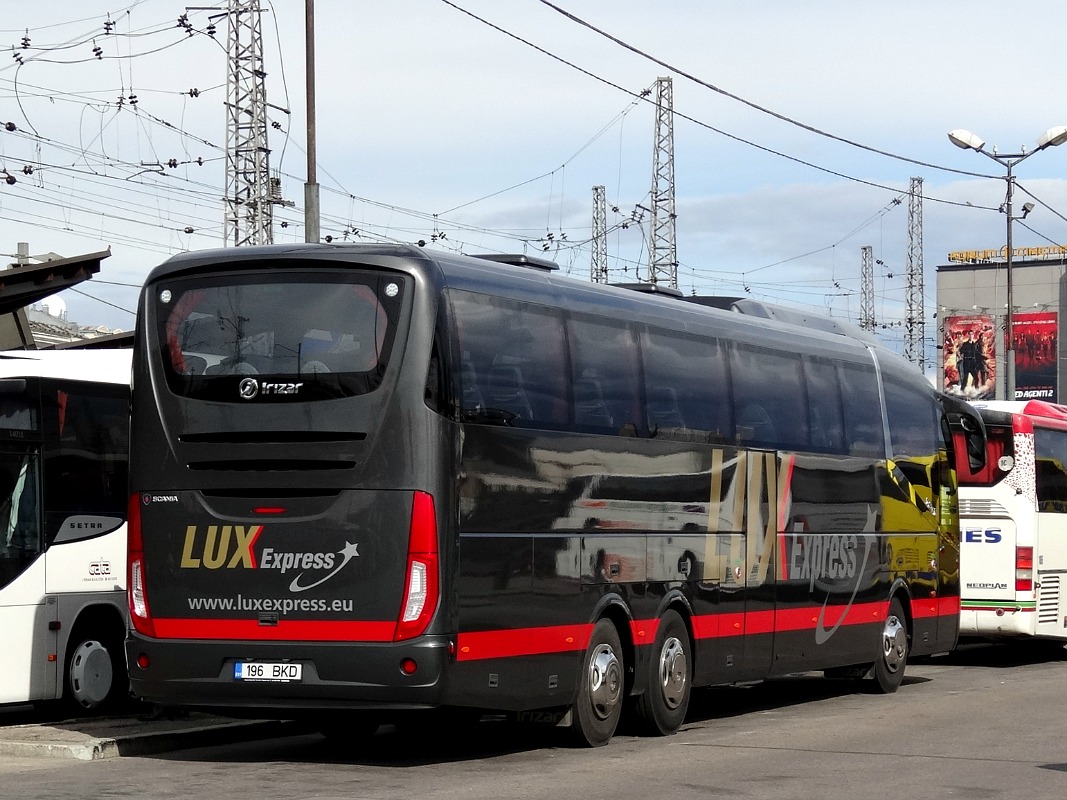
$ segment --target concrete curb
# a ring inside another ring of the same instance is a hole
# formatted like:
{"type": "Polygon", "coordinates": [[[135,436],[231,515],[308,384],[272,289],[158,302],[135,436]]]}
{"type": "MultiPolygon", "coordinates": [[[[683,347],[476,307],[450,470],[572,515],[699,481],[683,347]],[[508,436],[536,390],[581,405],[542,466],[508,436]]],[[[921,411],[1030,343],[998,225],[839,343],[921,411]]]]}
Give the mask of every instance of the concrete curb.
{"type": "Polygon", "coordinates": [[[108,718],[64,721],[50,724],[20,725],[0,729],[0,756],[92,760],[155,754],[174,750],[297,734],[304,729],[294,723],[274,720],[234,720],[202,715],[193,715],[180,719],[108,718]]]}

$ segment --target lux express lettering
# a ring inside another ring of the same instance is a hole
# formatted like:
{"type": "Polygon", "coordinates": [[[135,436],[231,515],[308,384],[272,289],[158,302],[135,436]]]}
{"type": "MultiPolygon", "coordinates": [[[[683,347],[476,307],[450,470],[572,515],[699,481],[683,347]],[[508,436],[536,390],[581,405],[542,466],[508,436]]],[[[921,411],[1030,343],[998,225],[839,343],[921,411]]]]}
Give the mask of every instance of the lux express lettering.
{"type": "Polygon", "coordinates": [[[338,552],[318,551],[281,551],[272,547],[264,547],[257,557],[255,546],[263,530],[263,526],[221,525],[208,525],[202,536],[197,525],[188,525],[186,531],[180,564],[181,569],[259,569],[274,570],[283,575],[290,571],[298,572],[288,587],[293,592],[303,592],[320,586],[339,572],[353,559],[359,556],[358,543],[348,542],[338,552]]]}
{"type": "Polygon", "coordinates": [[[814,589],[816,581],[826,578],[831,579],[850,579],[856,576],[858,536],[853,535],[793,535],[790,565],[792,579],[809,579],[809,590],[814,589]]]}
{"type": "Polygon", "coordinates": [[[181,563],[182,568],[232,569],[240,567],[252,569],[274,569],[284,574],[291,569],[333,569],[337,553],[329,552],[280,552],[273,548],[264,548],[258,560],[254,548],[256,542],[263,530],[263,526],[242,526],[238,525],[208,526],[204,539],[200,540],[197,526],[191,524],[186,530],[181,563]]]}

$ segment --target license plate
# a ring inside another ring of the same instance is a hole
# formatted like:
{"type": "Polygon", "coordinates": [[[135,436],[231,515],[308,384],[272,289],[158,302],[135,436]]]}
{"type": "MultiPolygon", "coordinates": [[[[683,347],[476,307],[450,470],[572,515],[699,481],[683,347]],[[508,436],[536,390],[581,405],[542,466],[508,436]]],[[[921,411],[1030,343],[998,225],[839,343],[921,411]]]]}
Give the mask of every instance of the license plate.
{"type": "Polygon", "coordinates": [[[234,668],[234,679],[242,681],[289,682],[297,682],[302,680],[302,665],[298,663],[272,662],[236,662],[234,668]]]}

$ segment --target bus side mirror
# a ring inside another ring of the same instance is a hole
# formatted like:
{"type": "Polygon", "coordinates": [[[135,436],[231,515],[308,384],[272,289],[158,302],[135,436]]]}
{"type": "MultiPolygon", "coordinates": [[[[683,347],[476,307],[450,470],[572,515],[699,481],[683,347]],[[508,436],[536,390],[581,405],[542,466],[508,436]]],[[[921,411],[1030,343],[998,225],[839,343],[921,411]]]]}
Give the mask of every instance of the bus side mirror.
{"type": "MultiPolygon", "coordinates": [[[[939,394],[939,398],[951,431],[960,434],[964,444],[970,473],[977,473],[986,466],[986,434],[984,422],[976,410],[968,403],[950,395],[939,394]]],[[[957,452],[957,460],[962,456],[957,452]]]]}

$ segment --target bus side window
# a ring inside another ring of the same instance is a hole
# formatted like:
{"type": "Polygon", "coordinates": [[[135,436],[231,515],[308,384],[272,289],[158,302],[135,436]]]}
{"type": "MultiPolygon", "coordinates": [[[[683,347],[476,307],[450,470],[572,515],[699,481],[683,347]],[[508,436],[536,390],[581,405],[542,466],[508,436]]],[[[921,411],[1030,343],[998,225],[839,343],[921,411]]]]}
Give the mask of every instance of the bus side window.
{"type": "Polygon", "coordinates": [[[590,432],[617,434],[625,429],[634,433],[644,430],[645,422],[640,410],[638,346],[632,329],[627,325],[605,318],[574,316],[569,319],[567,327],[570,350],[576,428],[590,432]]]}
{"type": "Polygon", "coordinates": [[[697,437],[704,441],[721,443],[733,439],[734,426],[731,416],[730,390],[724,344],[720,340],[673,331],[650,328],[643,332],[640,339],[649,432],[658,435],[697,437]]]}
{"type": "Polygon", "coordinates": [[[841,391],[845,444],[850,455],[874,458],[884,458],[886,454],[877,377],[874,366],[840,363],[837,368],[841,391]]]}
{"type": "Polygon", "coordinates": [[[799,354],[733,343],[729,348],[731,376],[733,380],[736,421],[736,438],[739,443],[774,449],[809,449],[809,441],[807,401],[799,354]]]}
{"type": "Polygon", "coordinates": [[[559,366],[566,363],[562,316],[556,309],[453,289],[449,295],[462,358],[456,394],[462,404],[462,413],[473,421],[527,427],[564,428],[567,418],[565,375],[559,366]]]}
{"type": "Polygon", "coordinates": [[[1041,512],[1067,513],[1067,432],[1043,428],[1035,426],[1036,488],[1038,507],[1041,512]]]}
{"type": "Polygon", "coordinates": [[[831,361],[819,358],[804,358],[804,368],[808,398],[812,450],[834,454],[846,454],[845,438],[840,386],[838,380],[835,364],[831,361]]]}

